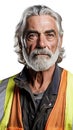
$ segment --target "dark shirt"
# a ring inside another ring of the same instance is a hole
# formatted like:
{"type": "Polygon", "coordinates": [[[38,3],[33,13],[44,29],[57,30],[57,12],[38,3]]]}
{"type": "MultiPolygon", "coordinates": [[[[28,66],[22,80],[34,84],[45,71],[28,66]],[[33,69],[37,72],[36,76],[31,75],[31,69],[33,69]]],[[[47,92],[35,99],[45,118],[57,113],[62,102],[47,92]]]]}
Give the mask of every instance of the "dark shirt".
{"type": "Polygon", "coordinates": [[[40,94],[41,95],[34,95],[31,90],[28,83],[26,73],[27,68],[25,67],[21,73],[15,78],[15,81],[20,90],[20,100],[21,104],[22,116],[23,125],[25,130],[44,130],[46,122],[53,107],[55,103],[57,97],[58,91],[60,80],[62,69],[60,67],[56,66],[53,76],[52,80],[45,92],[40,94]]]}

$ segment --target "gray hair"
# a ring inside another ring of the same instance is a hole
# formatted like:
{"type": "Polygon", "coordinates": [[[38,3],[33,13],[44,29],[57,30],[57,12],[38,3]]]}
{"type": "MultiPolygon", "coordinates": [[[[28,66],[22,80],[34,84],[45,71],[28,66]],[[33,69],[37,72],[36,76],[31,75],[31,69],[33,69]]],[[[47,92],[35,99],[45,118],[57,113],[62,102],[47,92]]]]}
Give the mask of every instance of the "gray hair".
{"type": "MultiPolygon", "coordinates": [[[[15,51],[18,55],[18,60],[19,62],[24,64],[25,62],[26,64],[24,57],[23,59],[22,46],[23,38],[23,34],[25,31],[27,19],[28,18],[32,16],[43,15],[49,15],[55,19],[56,21],[57,26],[60,37],[61,35],[62,37],[63,33],[62,24],[61,26],[62,19],[60,15],[48,7],[40,5],[37,5],[30,7],[26,9],[23,13],[22,17],[20,21],[16,27],[15,36],[15,43],[14,48],[15,46],[15,51]]],[[[57,62],[61,62],[63,58],[64,48],[61,48],[59,56],[57,62]]]]}

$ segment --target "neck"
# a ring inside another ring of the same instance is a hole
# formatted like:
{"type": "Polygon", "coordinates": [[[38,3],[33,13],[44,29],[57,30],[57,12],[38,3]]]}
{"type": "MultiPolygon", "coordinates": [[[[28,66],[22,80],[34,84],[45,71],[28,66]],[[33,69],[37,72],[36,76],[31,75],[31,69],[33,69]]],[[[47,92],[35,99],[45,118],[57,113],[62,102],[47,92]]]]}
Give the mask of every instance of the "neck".
{"type": "MultiPolygon", "coordinates": [[[[53,65],[53,66],[48,69],[48,70],[40,72],[36,72],[30,69],[29,72],[29,76],[32,76],[31,77],[30,82],[31,81],[33,81],[29,83],[29,85],[33,93],[40,93],[45,91],[50,83],[52,79],[55,68],[55,65],[53,65]]],[[[29,78],[30,78],[30,77],[29,77],[29,78]]]]}

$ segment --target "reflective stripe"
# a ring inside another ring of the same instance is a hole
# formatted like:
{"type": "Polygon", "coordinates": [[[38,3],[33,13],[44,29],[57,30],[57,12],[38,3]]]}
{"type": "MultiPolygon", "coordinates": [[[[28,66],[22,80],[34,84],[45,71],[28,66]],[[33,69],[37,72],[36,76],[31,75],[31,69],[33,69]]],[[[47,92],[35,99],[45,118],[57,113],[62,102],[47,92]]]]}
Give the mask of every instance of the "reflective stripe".
{"type": "Polygon", "coordinates": [[[69,72],[68,71],[67,84],[66,97],[66,105],[65,118],[65,130],[73,130],[72,126],[73,128],[73,74],[72,74],[69,72]]]}
{"type": "Polygon", "coordinates": [[[0,80],[0,84],[2,81],[3,80],[0,80]]]}
{"type": "Polygon", "coordinates": [[[11,77],[8,82],[7,89],[6,90],[6,94],[4,108],[4,115],[2,121],[0,123],[0,130],[6,130],[9,119],[10,115],[11,107],[13,96],[14,89],[15,83],[13,79],[15,77],[11,77]]]}

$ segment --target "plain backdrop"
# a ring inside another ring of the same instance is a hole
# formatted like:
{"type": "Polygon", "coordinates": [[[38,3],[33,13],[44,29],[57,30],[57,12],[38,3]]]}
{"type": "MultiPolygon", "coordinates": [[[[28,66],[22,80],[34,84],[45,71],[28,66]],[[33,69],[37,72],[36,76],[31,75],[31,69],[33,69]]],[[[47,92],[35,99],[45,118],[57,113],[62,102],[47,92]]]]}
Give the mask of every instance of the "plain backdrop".
{"type": "Polygon", "coordinates": [[[6,78],[20,72],[22,70],[23,66],[22,64],[18,63],[17,58],[18,58],[17,55],[14,51],[14,38],[15,28],[19,21],[24,10],[29,6],[43,4],[41,5],[46,5],[48,6],[57,12],[61,15],[63,20],[62,23],[63,28],[64,32],[63,43],[63,47],[64,47],[66,51],[65,52],[65,57],[63,61],[60,65],[61,66],[66,69],[73,73],[73,13],[72,15],[73,9],[73,5],[72,0],[4,0],[0,1],[0,79],[6,78]]]}

